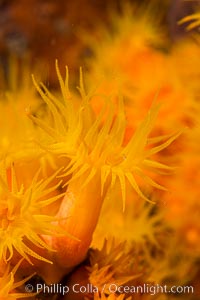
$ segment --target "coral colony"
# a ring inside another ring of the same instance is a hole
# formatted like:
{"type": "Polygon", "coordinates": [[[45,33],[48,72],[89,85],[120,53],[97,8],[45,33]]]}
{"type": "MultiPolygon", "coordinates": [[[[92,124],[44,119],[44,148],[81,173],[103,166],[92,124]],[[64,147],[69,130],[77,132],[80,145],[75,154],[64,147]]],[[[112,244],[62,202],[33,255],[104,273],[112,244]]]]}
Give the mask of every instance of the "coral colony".
{"type": "MultiPolygon", "coordinates": [[[[42,60],[32,68],[30,48],[29,56],[17,58],[11,54],[1,72],[0,131],[0,300],[30,299],[109,300],[140,299],[149,300],[182,299],[199,300],[199,292],[200,224],[199,184],[200,176],[200,102],[200,63],[199,32],[194,30],[200,25],[200,15],[198,11],[180,20],[180,26],[185,23],[185,35],[172,43],[167,35],[162,16],[158,18],[156,1],[152,1],[152,5],[135,5],[124,3],[118,12],[110,9],[109,26],[97,25],[92,35],[89,30],[81,30],[76,33],[92,54],[85,57],[79,70],[78,87],[74,88],[70,81],[70,72],[59,58],[55,60],[53,88],[42,78],[42,60]]],[[[55,8],[47,2],[46,10],[53,12],[55,8]]],[[[20,13],[13,3],[12,11],[20,13]]]]}

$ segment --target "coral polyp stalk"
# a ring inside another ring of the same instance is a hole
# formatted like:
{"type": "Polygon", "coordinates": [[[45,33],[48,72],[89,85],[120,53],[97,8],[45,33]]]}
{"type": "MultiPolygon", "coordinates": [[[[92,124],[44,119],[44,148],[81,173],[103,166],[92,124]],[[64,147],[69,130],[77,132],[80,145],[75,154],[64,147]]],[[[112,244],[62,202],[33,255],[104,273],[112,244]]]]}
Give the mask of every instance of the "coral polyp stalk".
{"type": "Polygon", "coordinates": [[[103,202],[100,187],[100,174],[99,174],[88,184],[87,184],[82,189],[82,181],[84,181],[84,176],[82,176],[70,183],[65,196],[60,207],[57,217],[60,218],[59,225],[73,236],[76,237],[76,240],[65,237],[52,237],[52,243],[53,249],[58,251],[54,254],[56,262],[61,266],[72,267],[79,264],[86,256],[89,247],[91,243],[93,232],[97,224],[101,208],[103,202]]]}

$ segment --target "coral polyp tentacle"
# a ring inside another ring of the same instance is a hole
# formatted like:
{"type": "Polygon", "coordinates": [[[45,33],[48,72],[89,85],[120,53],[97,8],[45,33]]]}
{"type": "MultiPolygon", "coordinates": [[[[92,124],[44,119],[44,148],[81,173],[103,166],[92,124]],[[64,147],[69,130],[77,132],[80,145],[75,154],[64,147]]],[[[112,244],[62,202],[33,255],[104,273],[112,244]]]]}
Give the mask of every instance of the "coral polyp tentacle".
{"type": "Polygon", "coordinates": [[[21,298],[19,299],[24,298],[36,296],[37,293],[17,293],[16,290],[17,288],[22,286],[36,274],[36,273],[31,274],[31,275],[26,277],[26,278],[16,282],[15,280],[15,276],[23,260],[22,258],[15,266],[11,271],[9,263],[5,268],[2,277],[0,273],[0,299],[4,300],[11,299],[15,300],[16,299],[21,298]]]}
{"type": "Polygon", "coordinates": [[[179,25],[187,23],[191,21],[192,22],[188,25],[187,26],[187,30],[189,31],[199,26],[200,26],[200,13],[198,12],[196,13],[195,13],[191,15],[189,15],[185,17],[178,22],[179,25]]]}

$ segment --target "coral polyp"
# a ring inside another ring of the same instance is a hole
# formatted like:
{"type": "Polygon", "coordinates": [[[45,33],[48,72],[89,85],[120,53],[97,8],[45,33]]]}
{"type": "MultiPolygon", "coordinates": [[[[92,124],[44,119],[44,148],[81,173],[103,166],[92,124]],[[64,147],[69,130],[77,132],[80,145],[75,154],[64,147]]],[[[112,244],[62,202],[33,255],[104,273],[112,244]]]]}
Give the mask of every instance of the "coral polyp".
{"type": "MultiPolygon", "coordinates": [[[[0,258],[6,262],[10,261],[14,257],[16,256],[16,252],[30,263],[32,263],[30,257],[33,257],[37,259],[51,263],[48,259],[40,255],[37,251],[41,252],[41,248],[51,250],[43,240],[42,235],[53,234],[58,234],[58,230],[54,227],[52,223],[55,219],[55,218],[42,212],[43,208],[62,197],[63,195],[49,196],[47,200],[46,196],[51,193],[52,189],[47,187],[49,183],[57,174],[46,180],[38,180],[39,171],[35,176],[30,187],[26,189],[24,189],[23,185],[18,186],[17,179],[15,172],[14,166],[11,166],[10,170],[7,170],[1,167],[0,188],[0,215],[1,219],[0,234],[0,258]]],[[[52,188],[55,189],[56,185],[52,188]]]]}
{"type": "Polygon", "coordinates": [[[66,220],[58,221],[61,227],[78,240],[73,240],[68,237],[51,237],[46,240],[57,251],[52,258],[58,265],[70,268],[82,261],[85,257],[92,239],[93,232],[97,224],[102,205],[104,200],[119,182],[121,189],[122,206],[124,211],[126,206],[126,193],[127,185],[131,185],[136,194],[147,201],[153,202],[142,192],[149,187],[164,190],[166,189],[151,178],[152,174],[159,172],[168,173],[172,171],[173,167],[155,161],[151,157],[166,148],[177,138],[180,133],[172,134],[169,138],[159,137],[154,145],[149,137],[159,110],[159,105],[154,105],[149,112],[128,143],[124,142],[125,138],[126,122],[123,99],[119,94],[117,106],[105,95],[101,97],[105,103],[99,115],[95,114],[91,105],[92,99],[96,96],[94,92],[87,93],[84,88],[82,71],[80,75],[79,97],[69,91],[67,68],[65,78],[62,77],[56,60],[56,69],[61,91],[61,96],[54,96],[43,84],[39,85],[33,77],[33,81],[36,88],[46,105],[46,118],[41,118],[33,115],[29,110],[28,116],[36,126],[42,130],[43,134],[34,141],[40,146],[43,157],[50,154],[57,164],[62,157],[63,168],[59,176],[63,181],[62,189],[66,189],[66,194],[58,209],[57,217],[66,220]],[[76,258],[72,256],[76,248],[77,253],[76,258]],[[80,223],[74,226],[78,216],[80,223]],[[137,180],[142,181],[141,187],[137,180]]]}

